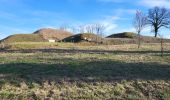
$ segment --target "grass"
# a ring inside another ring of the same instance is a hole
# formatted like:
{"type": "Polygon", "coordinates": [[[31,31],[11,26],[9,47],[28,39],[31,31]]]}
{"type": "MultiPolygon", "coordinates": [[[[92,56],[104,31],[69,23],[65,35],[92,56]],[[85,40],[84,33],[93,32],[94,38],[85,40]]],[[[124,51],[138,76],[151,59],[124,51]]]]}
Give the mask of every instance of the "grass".
{"type": "Polygon", "coordinates": [[[108,36],[108,38],[136,38],[137,36],[137,34],[132,32],[125,32],[121,33],[115,34],[108,36]]]}
{"type": "Polygon", "coordinates": [[[8,43],[21,42],[47,42],[49,40],[54,39],[56,41],[61,41],[63,39],[72,35],[72,33],[66,31],[54,29],[47,28],[43,28],[43,29],[38,30],[31,34],[15,34],[7,37],[7,38],[0,40],[0,42],[8,43]]]}
{"type": "Polygon", "coordinates": [[[30,41],[34,42],[32,41],[37,42],[41,42],[46,41],[41,35],[37,34],[15,34],[17,35],[12,35],[2,40],[3,42],[8,43],[21,42],[32,42],[30,41]]]}
{"type": "MultiPolygon", "coordinates": [[[[124,32],[122,33],[114,34],[107,37],[106,36],[106,40],[107,44],[112,44],[116,45],[125,44],[138,44],[138,35],[136,33],[130,32],[124,32]]],[[[142,36],[141,34],[140,39],[141,37],[141,43],[160,43],[160,38],[156,38],[149,36],[142,36]]],[[[164,39],[162,40],[166,43],[170,43],[170,39],[164,39]]]]}
{"type": "Polygon", "coordinates": [[[144,45],[139,51],[136,45],[125,45],[109,46],[101,45],[97,46],[91,45],[89,48],[87,45],[79,46],[82,44],[77,44],[51,43],[47,43],[39,45],[43,43],[32,43],[26,44],[15,43],[10,50],[14,49],[19,51],[2,51],[0,54],[0,99],[56,99],[87,99],[91,100],[116,99],[138,100],[149,99],[154,99],[159,100],[161,99],[168,100],[170,96],[170,61],[169,44],[167,44],[166,49],[167,51],[164,57],[159,57],[159,52],[154,52],[159,50],[159,44],[150,44],[144,45]],[[43,51],[38,50],[44,46],[48,46],[53,48],[54,50],[43,51]],[[36,45],[36,50],[28,52],[23,52],[23,49],[27,49],[29,50],[36,45]],[[43,46],[41,47],[37,47],[38,45],[43,46]],[[18,48],[15,46],[21,46],[18,48]]]}
{"type": "Polygon", "coordinates": [[[94,43],[98,42],[99,43],[104,42],[103,40],[102,42],[102,37],[96,35],[91,33],[80,33],[82,34],[77,34],[66,38],[61,41],[70,42],[75,42],[76,43],[84,41],[88,41],[94,43]]]}
{"type": "MultiPolygon", "coordinates": [[[[138,49],[136,44],[130,44],[114,45],[97,45],[93,43],[86,42],[76,43],[70,43],[58,42],[54,43],[44,42],[16,42],[12,43],[7,43],[6,46],[7,44],[7,49],[10,50],[14,50],[31,49],[58,49],[56,48],[62,49],[60,48],[65,49],[76,49],[81,50],[79,49],[88,50],[101,50],[114,51],[112,50],[117,51],[159,51],[160,49],[161,48],[159,43],[144,43],[142,44],[140,49],[138,49]]],[[[166,51],[170,50],[170,43],[164,43],[164,50],[166,51]]]]}

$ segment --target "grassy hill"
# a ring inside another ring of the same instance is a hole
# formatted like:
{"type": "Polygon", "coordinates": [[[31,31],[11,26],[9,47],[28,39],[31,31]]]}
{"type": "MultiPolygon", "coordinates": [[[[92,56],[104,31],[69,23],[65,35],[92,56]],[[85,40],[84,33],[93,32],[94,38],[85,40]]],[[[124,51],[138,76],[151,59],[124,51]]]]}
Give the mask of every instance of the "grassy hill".
{"type": "Polygon", "coordinates": [[[94,43],[98,42],[102,43],[103,39],[100,37],[94,34],[90,33],[80,33],[82,34],[77,34],[66,38],[61,41],[68,42],[76,42],[74,43],[83,42],[96,42],[94,43]]]}
{"type": "MultiPolygon", "coordinates": [[[[138,35],[136,33],[130,32],[122,32],[124,33],[120,33],[109,35],[111,36],[106,37],[106,40],[111,44],[134,44],[138,43],[138,35]]],[[[141,34],[140,39],[141,37],[141,42],[146,43],[160,43],[160,38],[157,38],[149,36],[142,36],[141,34]]],[[[162,40],[166,43],[170,43],[170,39],[164,39],[162,40]]]]}
{"type": "Polygon", "coordinates": [[[132,32],[125,32],[121,33],[113,34],[107,37],[108,38],[136,38],[137,36],[137,34],[132,32]]]}
{"type": "Polygon", "coordinates": [[[7,43],[20,42],[44,42],[50,40],[48,39],[53,39],[57,41],[59,41],[63,39],[72,35],[72,33],[66,31],[53,29],[48,28],[45,28],[41,29],[37,31],[36,31],[32,34],[20,34],[12,35],[0,41],[3,41],[7,43]]]}
{"type": "MultiPolygon", "coordinates": [[[[0,41],[5,41],[6,43],[23,42],[46,42],[50,39],[53,39],[57,41],[69,42],[80,43],[85,42],[90,44],[94,43],[109,44],[116,44],[114,45],[121,44],[134,44],[138,43],[138,37],[136,33],[130,32],[125,32],[121,33],[113,34],[105,38],[103,38],[94,34],[88,33],[82,33],[74,35],[71,33],[63,30],[59,30],[47,28],[44,28],[36,31],[32,34],[20,34],[12,35],[0,41]]],[[[158,38],[147,36],[141,36],[141,42],[144,43],[160,43],[160,38],[158,38]]],[[[166,43],[170,43],[170,39],[164,39],[163,41],[166,43]]]]}
{"type": "Polygon", "coordinates": [[[15,34],[17,35],[12,35],[0,41],[5,41],[3,42],[8,43],[21,42],[40,42],[47,41],[41,36],[43,35],[37,34],[15,34]]]}
{"type": "Polygon", "coordinates": [[[38,30],[33,33],[34,34],[38,34],[42,35],[44,39],[48,40],[49,39],[55,39],[56,41],[60,41],[65,38],[74,35],[72,33],[62,30],[53,29],[49,28],[45,28],[38,30]]]}

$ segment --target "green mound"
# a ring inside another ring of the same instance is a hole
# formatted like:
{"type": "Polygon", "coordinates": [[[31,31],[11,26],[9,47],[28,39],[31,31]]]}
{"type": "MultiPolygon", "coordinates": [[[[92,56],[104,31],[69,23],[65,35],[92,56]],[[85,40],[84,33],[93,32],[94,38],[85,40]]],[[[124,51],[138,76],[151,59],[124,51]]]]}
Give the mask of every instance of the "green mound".
{"type": "Polygon", "coordinates": [[[33,33],[34,34],[38,34],[42,35],[45,40],[53,39],[57,41],[60,41],[65,38],[73,35],[73,34],[67,31],[58,29],[44,28],[39,30],[38,30],[33,33]]]}
{"type": "Polygon", "coordinates": [[[51,39],[57,41],[61,41],[63,39],[72,35],[72,33],[65,31],[56,29],[45,28],[38,30],[31,34],[20,34],[12,35],[0,41],[2,42],[2,41],[7,43],[20,42],[45,42],[51,40],[51,39]]]}
{"type": "MultiPolygon", "coordinates": [[[[124,33],[120,33],[109,35],[111,36],[106,37],[108,42],[111,44],[137,44],[138,43],[138,39],[139,39],[137,34],[132,32],[122,32],[124,33]]],[[[161,39],[160,41],[160,38],[157,38],[149,36],[145,36],[142,35],[141,34],[140,39],[142,43],[160,43],[161,39]]],[[[170,43],[170,39],[163,39],[164,43],[170,43]]]]}
{"type": "Polygon", "coordinates": [[[42,42],[46,40],[40,35],[38,34],[15,34],[17,35],[12,35],[0,41],[2,41],[8,43],[21,42],[42,42]]]}
{"type": "Polygon", "coordinates": [[[122,32],[124,33],[113,34],[107,37],[108,38],[133,38],[137,37],[137,34],[132,32],[122,32]]]}
{"type": "Polygon", "coordinates": [[[102,42],[102,38],[94,34],[90,33],[83,33],[75,35],[74,35],[66,38],[61,41],[68,42],[85,42],[83,41],[92,42],[102,42]]]}

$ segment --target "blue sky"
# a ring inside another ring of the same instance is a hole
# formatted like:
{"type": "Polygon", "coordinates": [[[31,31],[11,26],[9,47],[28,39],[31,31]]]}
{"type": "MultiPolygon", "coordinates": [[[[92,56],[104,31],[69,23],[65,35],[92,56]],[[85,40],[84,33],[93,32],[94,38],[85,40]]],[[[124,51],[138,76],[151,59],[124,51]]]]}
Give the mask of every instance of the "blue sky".
{"type": "MultiPolygon", "coordinates": [[[[59,26],[66,25],[76,27],[82,25],[89,24],[100,23],[106,26],[106,30],[105,31],[106,35],[119,32],[130,31],[134,32],[135,31],[132,25],[132,21],[135,14],[136,10],[142,10],[142,11],[147,13],[147,10],[155,6],[160,6],[170,8],[170,0],[0,0],[0,39],[12,34],[23,33],[31,33],[41,28],[58,28],[59,26]]],[[[153,33],[150,33],[150,26],[143,31],[144,36],[145,35],[153,35],[153,33]]],[[[170,30],[163,30],[165,31],[161,31],[166,38],[170,38],[170,34],[168,34],[168,32],[170,33],[170,30]]]]}

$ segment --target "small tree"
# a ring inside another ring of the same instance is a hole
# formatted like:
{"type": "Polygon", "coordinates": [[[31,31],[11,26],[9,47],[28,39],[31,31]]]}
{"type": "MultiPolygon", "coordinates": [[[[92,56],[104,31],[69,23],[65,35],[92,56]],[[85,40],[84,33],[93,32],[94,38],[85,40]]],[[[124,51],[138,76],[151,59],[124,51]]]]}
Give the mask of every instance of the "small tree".
{"type": "Polygon", "coordinates": [[[80,33],[84,33],[85,31],[85,26],[84,25],[80,25],[79,27],[79,31],[80,33]]]}
{"type": "Polygon", "coordinates": [[[95,27],[93,24],[89,24],[91,25],[86,25],[86,32],[89,33],[94,33],[95,27]]]}
{"type": "Polygon", "coordinates": [[[160,36],[161,40],[161,55],[163,58],[164,50],[164,45],[163,36],[160,36]]]}
{"type": "Polygon", "coordinates": [[[60,26],[59,29],[64,31],[68,31],[66,30],[70,27],[68,25],[64,24],[60,26]]]}
{"type": "Polygon", "coordinates": [[[71,27],[72,33],[77,33],[78,30],[74,27],[73,26],[71,27]]]}
{"type": "MultiPolygon", "coordinates": [[[[97,35],[96,40],[97,44],[99,41],[98,36],[103,37],[104,35],[105,26],[101,24],[95,24],[95,30],[97,35]]],[[[101,39],[101,41],[102,41],[102,40],[101,39]]]]}
{"type": "Polygon", "coordinates": [[[146,25],[146,23],[147,19],[146,21],[147,17],[142,13],[142,11],[137,10],[136,13],[133,24],[136,31],[138,35],[138,48],[140,48],[141,42],[141,32],[144,28],[146,25]]]}
{"type": "Polygon", "coordinates": [[[161,57],[163,57],[164,51],[164,40],[163,35],[162,35],[158,33],[158,35],[160,39],[160,51],[161,57]]]}
{"type": "Polygon", "coordinates": [[[163,27],[168,28],[170,27],[170,11],[165,8],[153,7],[155,8],[149,9],[148,13],[147,24],[151,25],[153,29],[152,29],[155,34],[155,37],[157,37],[159,30],[159,29],[163,27]]]}

